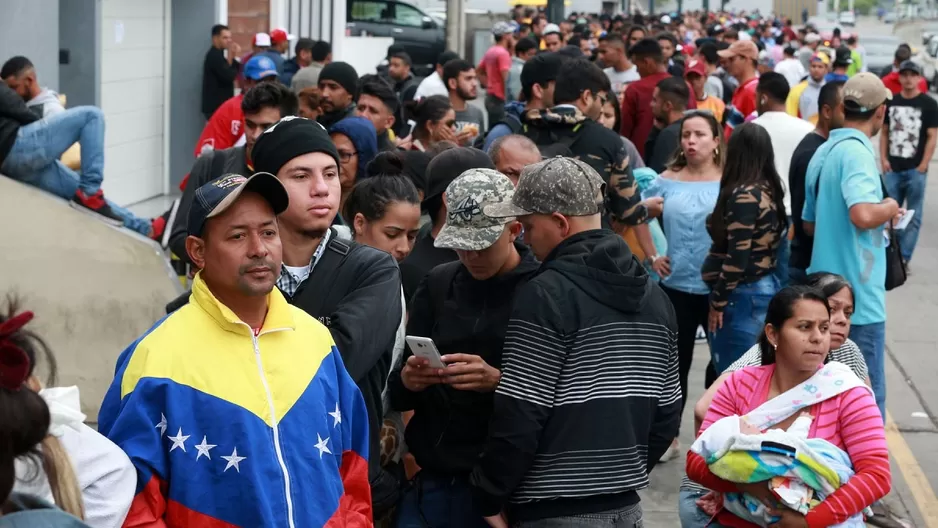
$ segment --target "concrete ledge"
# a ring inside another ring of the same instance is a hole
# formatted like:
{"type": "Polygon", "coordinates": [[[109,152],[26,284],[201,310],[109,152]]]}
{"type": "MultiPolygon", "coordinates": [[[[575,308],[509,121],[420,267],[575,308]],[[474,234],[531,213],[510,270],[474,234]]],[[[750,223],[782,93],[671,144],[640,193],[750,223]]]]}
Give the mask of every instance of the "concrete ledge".
{"type": "Polygon", "coordinates": [[[109,226],[92,215],[72,208],[63,200],[0,175],[0,296],[13,293],[21,297],[24,307],[35,312],[37,318],[31,325],[48,343],[58,361],[58,385],[79,385],[83,410],[94,423],[102,399],[113,378],[116,358],[134,340],[154,324],[164,313],[164,305],[182,291],[158,244],[128,230],[109,226]]]}

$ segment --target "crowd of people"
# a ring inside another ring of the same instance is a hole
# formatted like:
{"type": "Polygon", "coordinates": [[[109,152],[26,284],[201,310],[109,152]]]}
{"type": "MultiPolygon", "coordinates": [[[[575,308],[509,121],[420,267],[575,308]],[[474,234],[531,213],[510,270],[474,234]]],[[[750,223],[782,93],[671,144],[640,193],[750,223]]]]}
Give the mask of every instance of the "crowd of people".
{"type": "Polygon", "coordinates": [[[167,305],[165,316],[120,354],[94,430],[83,425],[75,388],[45,388],[33,373],[38,359],[55,362],[46,344],[26,326],[34,316],[11,299],[0,320],[0,526],[304,526],[469,527],[642,526],[640,495],[656,465],[687,456],[679,506],[682,526],[821,526],[895,523],[880,501],[892,487],[884,427],[886,291],[904,283],[920,229],[926,173],[936,145],[938,106],[922,89],[922,73],[902,44],[889,71],[867,73],[858,37],[822,36],[785,18],[723,13],[610,16],[573,15],[558,22],[520,6],[492,29],[494,44],[475,64],[447,50],[426,78],[416,77],[408,52],[395,44],[376,73],[360,76],[349,63],[333,60],[330,43],[294,37],[281,29],[255,35],[252,52],[242,58],[227,26],[213,26],[204,64],[202,110],[207,120],[179,200],[161,218],[141,219],[105,200],[101,192],[104,118],[96,107],[64,108],[24,56],[7,60],[0,73],[0,167],[3,173],[164,243],[191,289],[167,305]],[[696,442],[688,449],[677,440],[691,382],[708,388],[694,407],[696,442]],[[826,453],[814,464],[778,463],[767,444],[826,453]],[[711,353],[705,380],[689,379],[695,347],[703,337],[711,353]],[[74,143],[80,144],[80,169],[70,169],[60,157],[74,143]],[[734,453],[751,457],[763,471],[751,471],[734,453]]]}

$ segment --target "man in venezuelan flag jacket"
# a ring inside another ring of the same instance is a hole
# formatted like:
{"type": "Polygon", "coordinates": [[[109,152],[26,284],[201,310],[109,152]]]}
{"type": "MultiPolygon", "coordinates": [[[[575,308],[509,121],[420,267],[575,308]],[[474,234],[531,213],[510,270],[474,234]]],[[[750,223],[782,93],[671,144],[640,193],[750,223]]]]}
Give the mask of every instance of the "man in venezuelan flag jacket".
{"type": "MultiPolygon", "coordinates": [[[[347,373],[328,329],[305,312],[289,305],[271,281],[266,297],[267,313],[260,328],[253,329],[210,291],[206,268],[195,277],[189,304],[162,319],[118,358],[116,376],[102,403],[98,429],[125,451],[139,473],[136,494],[124,526],[217,528],[230,527],[365,527],[373,525],[367,463],[369,439],[367,411],[361,393],[347,373]]],[[[267,262],[273,270],[280,270],[279,236],[269,228],[277,242],[276,258],[247,255],[252,262],[267,262]]],[[[203,186],[224,187],[232,183],[224,179],[203,186]]],[[[219,202],[219,198],[202,198],[200,204],[219,202]]],[[[212,240],[229,238],[212,231],[212,240]]],[[[213,216],[225,203],[207,211],[213,216]]],[[[268,224],[276,226],[272,212],[268,224]]]]}

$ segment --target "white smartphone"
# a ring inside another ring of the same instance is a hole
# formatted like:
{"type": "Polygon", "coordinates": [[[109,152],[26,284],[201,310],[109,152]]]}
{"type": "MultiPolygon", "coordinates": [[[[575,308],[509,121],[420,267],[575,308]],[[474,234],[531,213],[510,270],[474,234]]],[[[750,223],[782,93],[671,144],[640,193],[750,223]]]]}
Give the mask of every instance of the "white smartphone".
{"type": "Polygon", "coordinates": [[[433,368],[441,369],[446,368],[446,364],[442,361],[440,353],[431,338],[415,336],[405,336],[406,341],[414,355],[429,361],[429,365],[433,368]]]}
{"type": "Polygon", "coordinates": [[[901,230],[907,228],[915,214],[916,211],[910,209],[901,217],[894,227],[895,230],[901,230]]]}

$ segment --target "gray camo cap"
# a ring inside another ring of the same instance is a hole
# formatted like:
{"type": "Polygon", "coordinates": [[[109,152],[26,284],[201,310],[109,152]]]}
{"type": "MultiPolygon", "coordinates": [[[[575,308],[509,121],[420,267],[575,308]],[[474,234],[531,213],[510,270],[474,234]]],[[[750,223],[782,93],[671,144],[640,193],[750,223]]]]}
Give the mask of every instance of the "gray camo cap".
{"type": "Polygon", "coordinates": [[[558,156],[524,167],[511,203],[486,205],[483,212],[490,217],[514,217],[532,214],[547,214],[558,213],[568,216],[588,216],[601,213],[603,209],[603,196],[604,182],[595,170],[587,164],[579,160],[558,156]]]}
{"type": "Polygon", "coordinates": [[[435,247],[458,250],[479,251],[492,246],[504,232],[504,227],[512,218],[492,217],[482,211],[487,205],[509,204],[515,191],[514,187],[509,178],[496,170],[480,168],[466,170],[446,187],[447,214],[445,223],[434,243],[435,247]]]}

